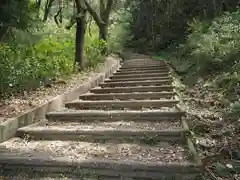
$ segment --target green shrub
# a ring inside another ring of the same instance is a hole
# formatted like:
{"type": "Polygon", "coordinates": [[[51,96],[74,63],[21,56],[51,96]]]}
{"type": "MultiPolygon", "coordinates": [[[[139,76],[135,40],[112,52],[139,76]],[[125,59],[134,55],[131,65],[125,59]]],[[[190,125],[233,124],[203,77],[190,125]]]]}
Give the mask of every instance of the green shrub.
{"type": "MultiPolygon", "coordinates": [[[[60,76],[67,76],[71,74],[73,69],[75,52],[75,28],[69,31],[62,28],[58,28],[50,22],[48,24],[39,26],[40,30],[32,29],[32,33],[24,31],[16,31],[13,39],[9,43],[5,43],[0,45],[0,67],[0,93],[20,91],[34,89],[42,85],[50,80],[60,76]]],[[[101,53],[106,43],[99,41],[97,25],[93,24],[90,29],[92,34],[86,33],[84,50],[86,61],[86,66],[92,68],[96,67],[99,62],[103,62],[104,57],[101,53]]]]}
{"type": "Polygon", "coordinates": [[[104,55],[101,53],[106,44],[107,43],[103,41],[99,41],[98,28],[95,24],[93,24],[87,28],[85,36],[85,46],[84,51],[85,49],[85,54],[87,62],[87,64],[86,62],[87,67],[93,68],[97,66],[98,63],[103,61],[104,59],[104,55]]]}
{"type": "Polygon", "coordinates": [[[189,62],[190,65],[195,74],[197,74],[200,76],[205,76],[209,77],[209,75],[214,76],[214,82],[221,87],[223,86],[231,89],[236,86],[240,83],[240,60],[239,62],[240,54],[240,10],[231,13],[227,12],[221,16],[215,19],[210,23],[203,22],[195,20],[189,24],[189,29],[192,33],[188,35],[186,43],[179,46],[177,50],[174,54],[180,62],[189,62]]]}
{"type": "MultiPolygon", "coordinates": [[[[36,35],[28,33],[24,34],[32,37],[34,41],[29,40],[25,43],[20,44],[16,42],[14,43],[6,43],[0,45],[0,55],[1,59],[0,68],[0,93],[27,90],[38,87],[44,83],[47,79],[51,79],[61,75],[68,75],[72,72],[74,59],[74,37],[71,32],[68,32],[63,29],[59,29],[53,34],[49,34],[45,32],[46,34],[40,38],[36,35]]],[[[20,34],[23,35],[22,31],[20,34]]]]}

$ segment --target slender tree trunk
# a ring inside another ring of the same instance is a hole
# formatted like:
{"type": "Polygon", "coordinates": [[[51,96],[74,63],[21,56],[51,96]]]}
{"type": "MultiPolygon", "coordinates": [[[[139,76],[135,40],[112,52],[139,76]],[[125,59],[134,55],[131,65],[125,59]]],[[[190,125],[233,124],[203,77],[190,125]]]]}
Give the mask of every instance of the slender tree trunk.
{"type": "Polygon", "coordinates": [[[156,25],[156,20],[157,16],[156,18],[157,9],[156,11],[157,6],[157,2],[156,0],[152,0],[152,11],[153,15],[152,22],[152,47],[155,52],[156,48],[156,29],[157,23],[156,25]]]}
{"type": "Polygon", "coordinates": [[[50,10],[53,4],[54,0],[47,0],[46,5],[45,3],[45,8],[43,20],[44,22],[47,21],[49,13],[50,13],[50,10]]]}
{"type": "MultiPolygon", "coordinates": [[[[102,41],[107,42],[108,36],[108,24],[101,24],[101,26],[99,26],[99,40],[102,41]]],[[[107,45],[105,43],[104,46],[102,45],[100,45],[104,47],[102,47],[102,53],[101,51],[102,55],[106,55],[106,54],[108,51],[107,45]]]]}
{"type": "Polygon", "coordinates": [[[104,41],[107,42],[108,36],[108,24],[102,24],[99,28],[99,39],[104,41]]]}
{"type": "Polygon", "coordinates": [[[74,68],[77,63],[82,71],[84,68],[84,44],[85,40],[84,35],[85,37],[86,21],[86,15],[87,11],[85,9],[81,8],[81,6],[79,2],[77,2],[79,0],[76,0],[76,4],[78,14],[79,13],[81,13],[82,16],[77,18],[76,21],[76,33],[75,56],[75,63],[74,68]]]}
{"type": "Polygon", "coordinates": [[[41,17],[40,16],[40,12],[42,1],[43,0],[38,0],[36,1],[37,13],[37,18],[41,17]]]}

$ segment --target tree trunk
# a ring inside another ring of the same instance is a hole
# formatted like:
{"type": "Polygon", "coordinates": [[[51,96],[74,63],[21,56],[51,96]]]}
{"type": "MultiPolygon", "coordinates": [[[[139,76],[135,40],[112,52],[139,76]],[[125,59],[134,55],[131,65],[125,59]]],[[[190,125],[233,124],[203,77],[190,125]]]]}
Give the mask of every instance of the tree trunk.
{"type": "MultiPolygon", "coordinates": [[[[102,41],[107,42],[108,36],[108,24],[101,24],[101,26],[99,26],[99,40],[102,41]]],[[[106,54],[108,51],[107,45],[106,44],[102,44],[100,45],[102,48],[102,52],[101,50],[102,55],[106,55],[106,54]]]]}
{"type": "Polygon", "coordinates": [[[77,64],[78,64],[81,71],[82,70],[84,69],[84,46],[85,38],[86,21],[86,17],[87,11],[81,7],[81,5],[79,1],[76,1],[76,5],[78,14],[82,13],[81,14],[82,16],[77,18],[76,21],[76,33],[75,56],[75,60],[74,69],[76,65],[77,64]]]}
{"type": "Polygon", "coordinates": [[[45,23],[47,21],[49,13],[50,13],[50,10],[53,4],[54,0],[47,0],[46,5],[45,3],[45,8],[43,20],[45,23]]]}
{"type": "Polygon", "coordinates": [[[36,1],[37,13],[37,18],[41,17],[40,16],[40,12],[42,1],[43,0],[38,0],[36,1]]]}
{"type": "Polygon", "coordinates": [[[107,35],[108,37],[108,24],[102,24],[99,28],[99,39],[104,41],[107,42],[107,37],[108,39],[107,35]]]}

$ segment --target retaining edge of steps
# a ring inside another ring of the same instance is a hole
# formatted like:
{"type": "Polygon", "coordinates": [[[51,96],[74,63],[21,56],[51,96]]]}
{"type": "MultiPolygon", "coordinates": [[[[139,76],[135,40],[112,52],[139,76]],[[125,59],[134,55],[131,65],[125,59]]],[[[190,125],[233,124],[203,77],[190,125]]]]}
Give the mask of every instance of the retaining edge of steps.
{"type": "MultiPolygon", "coordinates": [[[[204,166],[202,161],[195,147],[195,145],[191,138],[190,133],[190,129],[188,123],[184,117],[185,117],[187,113],[181,108],[179,104],[177,104],[176,107],[179,111],[184,112],[186,113],[182,116],[181,121],[182,126],[184,130],[188,132],[186,134],[185,132],[185,137],[189,152],[190,152],[195,162],[200,168],[200,170],[203,170],[204,166]]],[[[177,95],[174,95],[175,99],[181,101],[177,95]]]]}
{"type": "MultiPolygon", "coordinates": [[[[92,171],[104,170],[110,173],[115,171],[124,172],[133,172],[131,171],[140,172],[144,172],[149,174],[153,173],[157,175],[164,173],[169,174],[177,174],[179,173],[184,174],[199,173],[199,165],[194,163],[188,163],[184,164],[176,163],[163,164],[153,163],[149,163],[145,164],[144,162],[127,162],[119,160],[99,160],[95,158],[83,161],[74,160],[74,159],[70,161],[66,161],[62,158],[58,157],[50,160],[47,156],[39,161],[39,157],[27,157],[8,154],[2,154],[1,157],[1,168],[5,170],[9,169],[15,169],[14,166],[18,169],[31,166],[32,169],[35,169],[35,171],[43,171],[43,168],[47,170],[43,172],[49,172],[62,173],[66,172],[70,170],[70,173],[73,173],[73,168],[79,169],[95,169],[92,171]]],[[[135,175],[131,177],[137,177],[135,175]]]]}
{"type": "Polygon", "coordinates": [[[86,93],[91,89],[97,86],[107,78],[113,74],[120,66],[120,59],[112,56],[108,56],[110,57],[107,57],[103,67],[98,68],[91,78],[91,80],[87,80],[87,81],[82,83],[78,86],[51,99],[47,102],[35,108],[33,108],[23,113],[16,117],[10,118],[5,121],[2,123],[0,123],[0,142],[7,140],[15,135],[17,131],[17,129],[25,126],[30,125],[44,118],[46,113],[60,109],[67,102],[72,101],[76,99],[82,94],[86,93]]]}

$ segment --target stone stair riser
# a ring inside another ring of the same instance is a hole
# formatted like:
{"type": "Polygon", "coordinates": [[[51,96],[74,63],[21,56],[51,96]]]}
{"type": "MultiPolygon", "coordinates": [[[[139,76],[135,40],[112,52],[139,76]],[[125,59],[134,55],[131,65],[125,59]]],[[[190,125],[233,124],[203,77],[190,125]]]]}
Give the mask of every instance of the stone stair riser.
{"type": "Polygon", "coordinates": [[[124,93],[141,92],[156,92],[169,91],[173,91],[173,86],[171,85],[166,85],[162,86],[152,86],[138,87],[134,86],[130,87],[126,87],[112,88],[106,88],[102,89],[98,88],[93,89],[89,92],[94,93],[124,93]]]}
{"type": "Polygon", "coordinates": [[[75,109],[83,109],[81,110],[88,109],[95,109],[106,110],[125,109],[130,109],[139,110],[144,108],[157,109],[161,108],[162,107],[173,107],[179,102],[175,100],[170,100],[168,101],[134,101],[91,101],[87,101],[83,102],[79,101],[71,102],[66,104],[65,107],[75,109]]]}
{"type": "Polygon", "coordinates": [[[116,100],[114,99],[123,100],[127,100],[131,99],[136,100],[153,99],[159,99],[164,98],[169,99],[174,97],[175,93],[173,92],[157,92],[151,93],[145,92],[147,93],[142,92],[144,93],[123,93],[105,94],[97,94],[81,95],[79,98],[79,99],[84,100],[116,100]]]}

